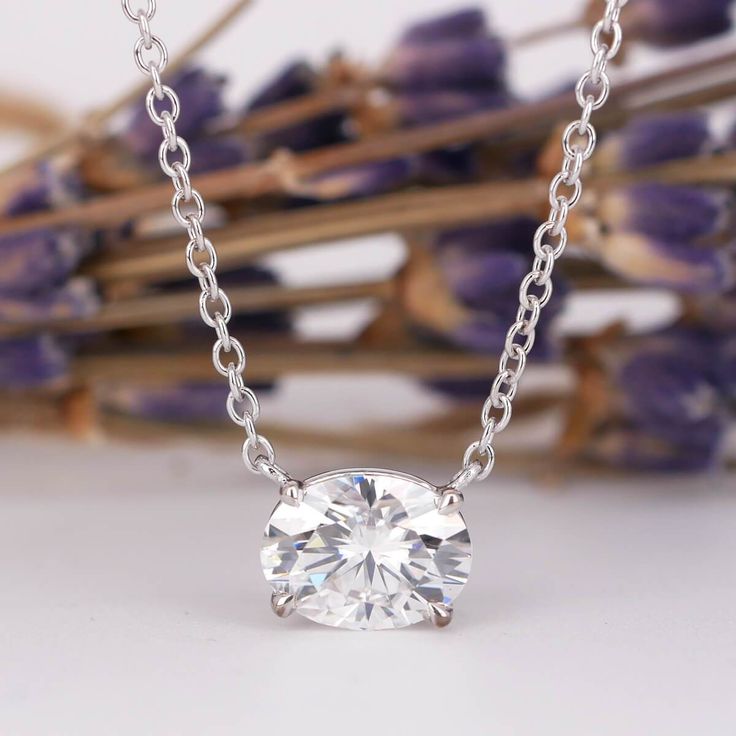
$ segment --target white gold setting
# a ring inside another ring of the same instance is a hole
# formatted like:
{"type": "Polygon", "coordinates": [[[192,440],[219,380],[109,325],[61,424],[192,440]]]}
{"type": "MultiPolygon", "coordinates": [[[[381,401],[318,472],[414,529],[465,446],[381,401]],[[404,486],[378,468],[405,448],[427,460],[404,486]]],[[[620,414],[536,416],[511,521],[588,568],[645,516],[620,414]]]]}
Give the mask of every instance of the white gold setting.
{"type": "Polygon", "coordinates": [[[301,501],[297,506],[282,497],[266,527],[261,556],[263,571],[273,590],[271,607],[282,618],[292,610],[313,621],[341,628],[365,630],[402,628],[426,620],[441,628],[452,619],[452,603],[466,584],[471,562],[470,538],[458,505],[440,503],[450,495],[413,476],[386,470],[344,470],[316,476],[301,485],[301,501]]]}

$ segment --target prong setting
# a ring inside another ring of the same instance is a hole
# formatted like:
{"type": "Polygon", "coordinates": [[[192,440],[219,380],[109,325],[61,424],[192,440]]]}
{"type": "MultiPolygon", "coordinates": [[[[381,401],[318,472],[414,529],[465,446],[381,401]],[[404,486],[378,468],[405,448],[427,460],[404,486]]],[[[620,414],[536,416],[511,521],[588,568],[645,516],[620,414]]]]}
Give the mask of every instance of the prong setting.
{"type": "Polygon", "coordinates": [[[273,592],[271,598],[271,606],[274,613],[280,618],[286,618],[292,614],[294,610],[294,596],[288,593],[273,592]]]}
{"type": "Polygon", "coordinates": [[[283,502],[289,506],[298,507],[304,499],[304,489],[302,484],[297,481],[291,480],[280,487],[280,497],[283,502]]]}
{"type": "Polygon", "coordinates": [[[437,501],[438,514],[448,516],[460,512],[464,502],[464,497],[461,491],[451,486],[439,489],[439,497],[437,501]]]}
{"type": "Polygon", "coordinates": [[[429,612],[429,620],[436,628],[445,628],[451,623],[453,616],[453,610],[452,606],[443,603],[429,602],[428,606],[429,612]]]}

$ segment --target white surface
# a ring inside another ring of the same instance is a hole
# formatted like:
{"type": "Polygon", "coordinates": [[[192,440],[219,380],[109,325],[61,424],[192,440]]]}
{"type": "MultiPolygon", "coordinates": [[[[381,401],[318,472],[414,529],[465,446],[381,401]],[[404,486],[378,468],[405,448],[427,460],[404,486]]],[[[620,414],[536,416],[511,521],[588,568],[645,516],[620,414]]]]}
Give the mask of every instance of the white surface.
{"type": "MultiPolygon", "coordinates": [[[[295,616],[284,622],[271,615],[258,561],[260,535],[274,500],[273,491],[245,474],[234,452],[185,448],[165,450],[105,446],[92,448],[48,440],[3,439],[0,449],[4,475],[0,505],[0,732],[5,736],[268,734],[342,735],[448,733],[475,735],[718,736],[731,732],[736,715],[732,686],[736,680],[736,544],[734,479],[665,480],[591,487],[577,483],[562,491],[545,491],[499,478],[470,492],[466,511],[475,547],[474,569],[451,628],[441,632],[420,625],[400,632],[344,632],[316,626],[295,616]]],[[[316,471],[297,460],[298,472],[316,471]]],[[[433,468],[435,480],[448,469],[433,468]]]]}

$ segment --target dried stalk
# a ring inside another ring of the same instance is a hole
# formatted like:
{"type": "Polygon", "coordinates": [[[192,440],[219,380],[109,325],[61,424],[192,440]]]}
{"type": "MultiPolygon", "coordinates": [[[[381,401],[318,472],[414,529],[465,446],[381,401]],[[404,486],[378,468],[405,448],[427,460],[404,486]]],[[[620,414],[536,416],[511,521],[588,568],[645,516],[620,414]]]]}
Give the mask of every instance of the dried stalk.
{"type": "MultiPolygon", "coordinates": [[[[58,334],[81,334],[123,329],[130,329],[187,322],[192,318],[194,296],[187,292],[164,293],[111,300],[103,305],[98,312],[88,318],[51,320],[0,325],[0,339],[43,333],[58,334]]],[[[250,286],[228,287],[228,293],[234,314],[240,315],[330,305],[363,300],[388,303],[401,298],[402,279],[395,277],[386,280],[297,288],[281,286],[250,286]]],[[[568,259],[561,264],[563,274],[573,282],[577,292],[589,290],[631,290],[639,287],[608,273],[592,261],[568,259]]]]}
{"type": "Polygon", "coordinates": [[[31,134],[39,137],[53,135],[68,129],[68,121],[55,109],[35,98],[4,89],[0,93],[0,129],[21,131],[25,134],[31,134]]]}
{"type": "MultiPolygon", "coordinates": [[[[547,189],[541,182],[520,182],[492,183],[394,193],[356,202],[326,205],[303,210],[255,216],[246,222],[240,222],[221,229],[217,236],[218,262],[223,269],[235,267],[268,253],[312,243],[322,242],[361,235],[423,227],[441,227],[508,214],[534,211],[547,189]]],[[[124,279],[153,280],[171,276],[185,276],[187,272],[183,264],[181,238],[167,238],[156,241],[139,241],[126,246],[126,251],[101,257],[85,267],[84,273],[104,282],[124,279]]]]}
{"type": "MultiPolygon", "coordinates": [[[[365,101],[370,91],[380,88],[379,80],[363,80],[358,83],[346,84],[339,88],[321,89],[314,93],[283,101],[248,113],[244,118],[224,130],[248,135],[268,133],[303,123],[319,115],[347,110],[365,101]]],[[[736,52],[726,51],[708,56],[685,65],[676,66],[647,77],[620,84],[611,94],[615,98],[624,95],[633,95],[645,92],[659,93],[667,84],[683,82],[692,77],[701,86],[703,73],[717,71],[721,66],[731,78],[731,67],[736,60],[736,52]]],[[[699,97],[691,98],[697,91],[691,91],[678,102],[679,95],[671,96],[657,105],[657,109],[673,105],[684,105],[705,104],[728,97],[729,87],[716,86],[712,89],[705,89],[699,97]]],[[[609,107],[599,113],[598,120],[611,123],[622,113],[609,107]]],[[[578,28],[581,24],[571,23],[561,23],[558,30],[578,28]]],[[[547,35],[551,28],[539,30],[539,39],[547,35]]],[[[531,40],[536,31],[528,35],[531,40]]],[[[569,109],[574,111],[574,104],[569,109]]]]}
{"type": "MultiPolygon", "coordinates": [[[[305,245],[379,233],[420,228],[443,228],[518,214],[537,214],[547,199],[547,185],[540,178],[514,181],[483,183],[395,193],[349,203],[328,204],[307,209],[259,215],[212,232],[217,239],[220,267],[226,269],[241,266],[265,254],[305,245]]],[[[140,283],[187,276],[183,262],[181,237],[131,241],[122,252],[105,254],[86,266],[83,272],[104,283],[125,280],[135,280],[140,283]]],[[[633,172],[609,173],[589,180],[589,191],[595,191],[642,180],[650,180],[669,183],[731,184],[736,178],[736,151],[715,156],[676,161],[633,172]]]]}
{"type": "MultiPolygon", "coordinates": [[[[567,93],[548,99],[507,109],[482,112],[451,121],[414,129],[393,132],[374,139],[327,147],[310,152],[201,175],[196,179],[197,187],[209,202],[289,191],[289,182],[307,179],[322,173],[344,167],[411,154],[488,138],[495,135],[505,136],[509,131],[538,131],[564,116],[573,114],[578,107],[573,93],[567,93]]],[[[63,209],[0,221],[0,235],[42,227],[55,227],[72,224],[104,227],[122,223],[132,218],[168,207],[171,199],[170,185],[166,182],[129,192],[100,197],[63,209]]],[[[646,91],[658,92],[663,84],[684,78],[705,66],[710,69],[714,60],[710,59],[621,83],[612,92],[612,98],[621,101],[646,91]]],[[[694,92],[688,92],[637,104],[636,111],[654,109],[670,103],[676,98],[684,105],[694,92]]],[[[619,120],[629,112],[620,106],[611,108],[599,121],[619,120]]],[[[736,60],[736,51],[719,56],[720,63],[736,60]]],[[[696,93],[701,100],[705,92],[700,88],[696,93]]]]}
{"type": "MultiPolygon", "coordinates": [[[[307,374],[397,373],[411,376],[417,379],[458,378],[492,378],[497,368],[497,358],[447,349],[429,348],[413,345],[398,349],[367,348],[357,343],[287,343],[252,339],[249,343],[251,357],[248,364],[248,377],[251,382],[267,382],[284,375],[307,374]]],[[[123,352],[98,353],[93,355],[80,355],[75,358],[72,367],[73,381],[84,384],[108,381],[115,381],[152,385],[171,382],[204,381],[216,380],[210,355],[200,350],[170,350],[162,352],[128,350],[123,352]]]]}
{"type": "MultiPolygon", "coordinates": [[[[21,427],[37,431],[70,433],[81,440],[102,436],[136,442],[173,441],[190,438],[215,442],[231,441],[236,436],[234,427],[228,423],[210,422],[172,423],[123,415],[110,411],[101,411],[87,400],[82,407],[75,407],[77,390],[58,395],[4,395],[0,408],[0,426],[12,427],[16,431],[21,427]]],[[[423,427],[422,423],[405,425],[401,427],[380,425],[366,430],[347,429],[337,432],[267,423],[261,428],[272,440],[282,446],[353,451],[358,450],[365,455],[375,454],[430,459],[435,461],[454,460],[461,450],[465,436],[476,430],[478,418],[475,410],[463,426],[456,428],[457,443],[447,443],[447,433],[442,414],[436,417],[435,428],[423,427]]],[[[542,411],[552,402],[557,407],[567,399],[564,394],[540,396],[542,411]]],[[[528,412],[518,407],[517,419],[533,419],[540,413],[533,405],[528,412]]],[[[516,468],[517,464],[513,459],[518,455],[506,447],[504,468],[516,468]]],[[[545,454],[543,461],[548,464],[550,458],[545,454]]],[[[87,399],[92,397],[91,392],[85,392],[87,399]]],[[[525,452],[522,457],[530,459],[525,452]]]]}
{"type": "MultiPolygon", "coordinates": [[[[103,137],[105,124],[114,116],[144,96],[150,86],[150,82],[144,80],[122,94],[108,104],[85,115],[81,126],[71,131],[63,131],[41,146],[0,172],[0,177],[13,173],[66,150],[82,144],[91,137],[96,138],[103,137]]],[[[164,77],[168,77],[174,72],[182,68],[195,55],[227,28],[238,15],[253,4],[253,0],[237,0],[198,34],[180,51],[170,58],[164,77]]]]}
{"type": "Polygon", "coordinates": [[[364,82],[328,88],[252,111],[231,126],[224,128],[223,132],[241,133],[247,136],[261,134],[281,130],[328,113],[349,109],[363,101],[374,85],[370,83],[364,82]]]}
{"type": "MultiPolygon", "coordinates": [[[[47,322],[0,326],[0,339],[26,334],[40,333],[73,334],[91,333],[119,329],[137,328],[191,321],[196,298],[188,289],[186,292],[168,293],[124,299],[104,304],[98,312],[89,318],[77,319],[63,319],[47,322]]],[[[344,284],[320,287],[298,288],[288,288],[280,286],[265,286],[229,287],[227,291],[234,313],[239,314],[258,314],[266,311],[281,310],[366,299],[388,301],[394,294],[396,282],[390,281],[344,284]]]]}

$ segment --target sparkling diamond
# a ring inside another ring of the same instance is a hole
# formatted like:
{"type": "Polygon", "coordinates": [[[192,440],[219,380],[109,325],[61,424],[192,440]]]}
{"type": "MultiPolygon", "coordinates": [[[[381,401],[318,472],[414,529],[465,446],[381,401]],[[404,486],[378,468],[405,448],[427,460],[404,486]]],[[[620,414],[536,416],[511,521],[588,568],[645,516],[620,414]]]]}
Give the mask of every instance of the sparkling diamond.
{"type": "Polygon", "coordinates": [[[430,617],[430,604],[449,605],[461,591],[467,579],[471,561],[470,539],[461,513],[442,515],[437,512],[437,492],[428,484],[417,478],[387,471],[359,471],[349,470],[315,477],[305,483],[303,500],[297,507],[279,502],[266,529],[261,558],[265,575],[276,593],[293,595],[296,612],[318,623],[350,629],[387,629],[405,627],[430,617]]]}

